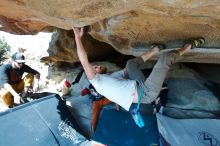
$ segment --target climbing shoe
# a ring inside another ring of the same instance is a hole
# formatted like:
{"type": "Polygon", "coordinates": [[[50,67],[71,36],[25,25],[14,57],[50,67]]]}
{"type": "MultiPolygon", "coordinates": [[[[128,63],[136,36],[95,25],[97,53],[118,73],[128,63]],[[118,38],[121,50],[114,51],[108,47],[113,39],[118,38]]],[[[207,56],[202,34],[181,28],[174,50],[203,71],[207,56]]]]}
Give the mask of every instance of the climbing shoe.
{"type": "Polygon", "coordinates": [[[191,42],[192,46],[192,48],[197,48],[203,46],[205,42],[205,39],[203,38],[198,38],[200,39],[196,39],[191,42]]]}

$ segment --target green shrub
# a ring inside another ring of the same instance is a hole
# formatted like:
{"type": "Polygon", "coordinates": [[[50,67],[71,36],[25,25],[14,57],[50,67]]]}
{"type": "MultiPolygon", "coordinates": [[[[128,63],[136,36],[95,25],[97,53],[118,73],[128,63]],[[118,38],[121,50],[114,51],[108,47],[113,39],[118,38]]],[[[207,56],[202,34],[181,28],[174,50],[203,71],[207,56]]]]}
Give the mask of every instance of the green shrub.
{"type": "Polygon", "coordinates": [[[9,57],[10,49],[11,47],[6,43],[8,42],[6,42],[4,37],[0,38],[0,64],[2,64],[5,60],[9,58],[10,56],[9,57]]]}

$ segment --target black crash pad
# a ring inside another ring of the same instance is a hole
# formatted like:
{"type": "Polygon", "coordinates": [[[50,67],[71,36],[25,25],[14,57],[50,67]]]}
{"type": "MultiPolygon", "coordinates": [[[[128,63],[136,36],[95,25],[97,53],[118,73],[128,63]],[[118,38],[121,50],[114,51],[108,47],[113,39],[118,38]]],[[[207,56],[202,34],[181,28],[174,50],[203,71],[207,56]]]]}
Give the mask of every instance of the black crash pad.
{"type": "Polygon", "coordinates": [[[156,116],[151,114],[147,114],[142,112],[142,117],[144,121],[145,125],[144,127],[140,128],[136,125],[132,118],[130,113],[126,111],[121,110],[119,111],[114,110],[116,109],[108,108],[104,108],[101,113],[100,116],[99,122],[96,130],[92,138],[93,139],[109,146],[146,146],[159,145],[159,132],[158,132],[156,116]]]}
{"type": "Polygon", "coordinates": [[[75,120],[72,116],[67,107],[65,103],[60,97],[59,95],[53,94],[52,95],[24,104],[8,110],[4,112],[0,113],[0,135],[1,139],[0,142],[0,146],[53,146],[57,145],[66,146],[72,145],[70,146],[80,145],[88,140],[81,134],[83,134],[79,128],[75,120]]]}

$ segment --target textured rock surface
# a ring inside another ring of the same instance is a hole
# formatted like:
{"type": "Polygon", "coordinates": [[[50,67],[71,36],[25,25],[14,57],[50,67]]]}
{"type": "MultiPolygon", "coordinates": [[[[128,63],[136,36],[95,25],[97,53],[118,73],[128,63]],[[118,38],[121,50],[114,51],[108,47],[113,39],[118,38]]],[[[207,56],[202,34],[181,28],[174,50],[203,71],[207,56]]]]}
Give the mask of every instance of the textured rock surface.
{"type": "Polygon", "coordinates": [[[124,14],[110,18],[101,22],[92,25],[92,30],[91,34],[96,38],[108,42],[114,47],[121,52],[134,53],[138,49],[149,48],[149,45],[153,43],[161,43],[166,44],[169,48],[173,48],[181,46],[186,42],[194,38],[203,37],[207,40],[205,47],[219,47],[219,37],[218,39],[219,30],[217,26],[218,20],[215,22],[211,22],[213,18],[209,17],[204,17],[185,15],[172,16],[166,15],[157,15],[152,13],[148,13],[141,11],[134,11],[132,12],[128,12],[124,14]]]}
{"type": "MultiPolygon", "coordinates": [[[[166,108],[164,109],[165,115],[176,118],[213,118],[217,116],[220,111],[219,95],[219,88],[218,88],[209,82],[209,78],[205,78],[193,70],[185,66],[180,64],[176,64],[175,69],[173,68],[169,71],[167,76],[166,81],[169,87],[168,97],[166,105],[166,108]]],[[[214,75],[214,70],[210,71],[209,70],[214,67],[210,67],[206,66],[205,67],[199,66],[200,70],[204,70],[203,76],[204,74],[210,72],[210,75],[214,75]],[[205,69],[209,69],[208,68],[210,69],[205,71],[205,69]]],[[[215,69],[215,73],[219,72],[215,69]]],[[[212,81],[211,77],[210,80],[212,81]]]]}
{"type": "MultiPolygon", "coordinates": [[[[52,36],[48,51],[49,55],[50,56],[41,58],[41,61],[47,63],[54,62],[58,63],[61,62],[74,63],[78,61],[79,61],[78,58],[76,50],[76,45],[74,39],[74,35],[72,30],[69,31],[57,29],[55,33],[52,36]]],[[[86,49],[89,60],[93,61],[102,60],[106,59],[107,57],[117,53],[111,46],[105,43],[98,41],[93,38],[87,33],[86,32],[82,39],[85,49],[86,49]]]]}
{"type": "Polygon", "coordinates": [[[53,27],[56,27],[68,30],[71,29],[71,25],[80,26],[90,25],[91,29],[90,34],[96,39],[112,45],[115,49],[124,54],[131,54],[137,56],[141,54],[145,50],[153,43],[162,43],[166,44],[167,48],[175,48],[182,45],[189,40],[195,38],[202,36],[207,40],[204,48],[209,48],[208,53],[213,52],[218,57],[210,59],[210,55],[206,56],[207,50],[201,50],[192,53],[200,56],[197,58],[189,60],[197,62],[198,58],[200,63],[205,61],[200,58],[208,58],[208,62],[220,62],[215,60],[219,57],[219,49],[214,49],[219,47],[220,43],[220,39],[218,36],[220,33],[220,6],[220,1],[202,0],[184,0],[180,1],[168,0],[156,0],[154,1],[140,0],[65,0],[61,1],[57,0],[13,0],[1,0],[0,7],[0,23],[2,26],[0,29],[9,32],[19,34],[35,34],[40,31],[51,31],[53,27]]]}

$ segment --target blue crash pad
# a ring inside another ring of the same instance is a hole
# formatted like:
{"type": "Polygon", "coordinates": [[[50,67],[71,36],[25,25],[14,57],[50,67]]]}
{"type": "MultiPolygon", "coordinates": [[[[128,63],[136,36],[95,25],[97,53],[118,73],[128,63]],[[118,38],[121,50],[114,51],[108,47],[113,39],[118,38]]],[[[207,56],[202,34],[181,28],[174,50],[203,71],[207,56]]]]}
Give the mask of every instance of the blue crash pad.
{"type": "Polygon", "coordinates": [[[145,125],[144,127],[140,128],[136,125],[132,118],[130,113],[126,111],[122,110],[118,111],[112,108],[104,108],[101,113],[100,115],[99,122],[97,126],[97,128],[92,138],[93,139],[100,142],[108,145],[109,146],[151,146],[155,144],[159,145],[159,135],[157,125],[156,115],[148,114],[142,112],[142,117],[144,121],[145,125]]]}

